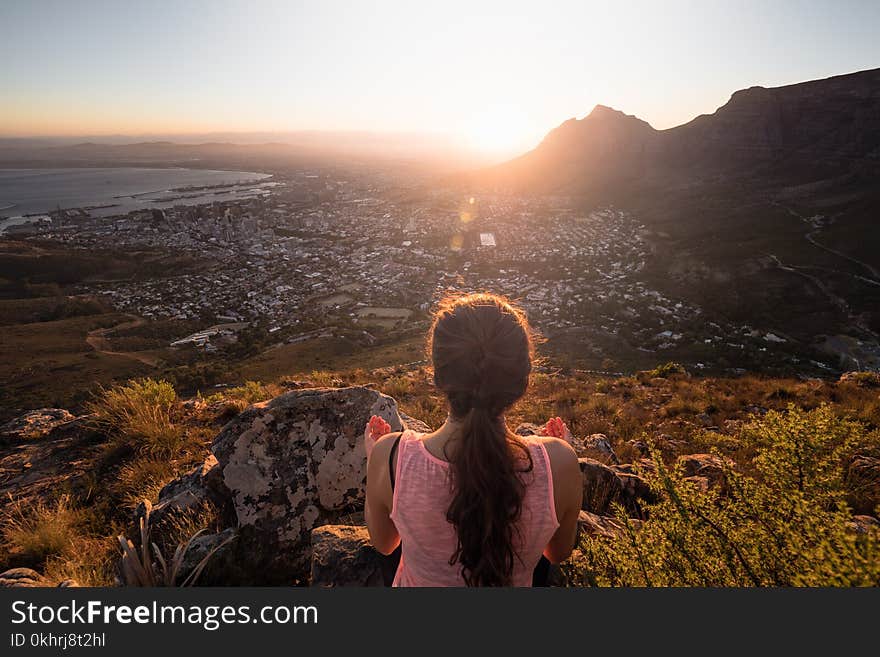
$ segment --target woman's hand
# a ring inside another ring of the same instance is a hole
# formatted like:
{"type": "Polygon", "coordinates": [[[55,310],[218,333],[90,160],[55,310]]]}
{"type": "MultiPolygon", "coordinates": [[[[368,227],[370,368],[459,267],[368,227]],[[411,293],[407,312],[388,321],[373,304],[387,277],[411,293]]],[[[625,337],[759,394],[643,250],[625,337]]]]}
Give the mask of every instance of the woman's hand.
{"type": "Polygon", "coordinates": [[[569,443],[572,443],[572,434],[563,420],[559,417],[556,417],[549,419],[541,431],[541,435],[559,438],[569,443]]]}
{"type": "Polygon", "coordinates": [[[368,459],[377,440],[383,436],[391,432],[391,425],[380,416],[372,415],[365,428],[364,435],[364,442],[366,454],[368,459]]]}

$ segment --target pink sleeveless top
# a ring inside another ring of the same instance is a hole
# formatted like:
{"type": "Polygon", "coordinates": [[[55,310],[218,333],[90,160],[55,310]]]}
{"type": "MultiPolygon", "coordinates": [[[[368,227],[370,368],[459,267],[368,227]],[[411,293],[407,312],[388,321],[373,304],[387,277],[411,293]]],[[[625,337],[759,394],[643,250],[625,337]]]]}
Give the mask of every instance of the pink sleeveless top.
{"type": "MultiPolygon", "coordinates": [[[[392,585],[397,587],[464,586],[459,564],[450,565],[449,560],[455,551],[457,540],[454,526],[445,519],[452,496],[449,480],[450,464],[432,455],[422,443],[423,435],[407,430],[400,436],[391,517],[401,537],[402,557],[392,585]]],[[[533,470],[522,474],[526,488],[518,530],[514,532],[516,556],[512,577],[512,586],[526,587],[531,585],[533,572],[547,544],[559,526],[555,509],[552,474],[546,448],[534,437],[524,437],[533,461],[533,470]]]]}

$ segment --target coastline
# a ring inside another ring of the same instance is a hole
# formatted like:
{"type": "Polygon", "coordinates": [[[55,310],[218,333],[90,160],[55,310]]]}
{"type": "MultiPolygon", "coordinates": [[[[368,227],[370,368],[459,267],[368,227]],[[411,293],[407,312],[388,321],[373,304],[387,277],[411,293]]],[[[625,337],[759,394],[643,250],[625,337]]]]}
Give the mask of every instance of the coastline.
{"type": "MultiPolygon", "coordinates": [[[[112,214],[125,214],[135,210],[170,207],[174,205],[199,205],[230,196],[239,199],[263,194],[273,175],[265,172],[181,167],[65,167],[61,168],[34,168],[0,169],[0,187],[6,172],[9,190],[17,190],[22,199],[12,200],[10,192],[5,192],[0,211],[0,235],[10,226],[28,223],[27,217],[43,216],[57,209],[76,211],[114,210],[112,214]],[[64,187],[70,183],[64,176],[74,177],[83,172],[94,173],[87,182],[89,192],[70,193],[64,187]],[[23,172],[23,180],[12,182],[10,172],[23,172]],[[148,178],[158,176],[160,180],[146,180],[139,185],[138,174],[148,178]],[[173,172],[181,172],[181,179],[175,181],[173,172]],[[57,174],[57,181],[47,180],[57,174]],[[106,186],[112,189],[101,189],[106,186]]],[[[107,215],[100,211],[96,216],[107,215]]]]}

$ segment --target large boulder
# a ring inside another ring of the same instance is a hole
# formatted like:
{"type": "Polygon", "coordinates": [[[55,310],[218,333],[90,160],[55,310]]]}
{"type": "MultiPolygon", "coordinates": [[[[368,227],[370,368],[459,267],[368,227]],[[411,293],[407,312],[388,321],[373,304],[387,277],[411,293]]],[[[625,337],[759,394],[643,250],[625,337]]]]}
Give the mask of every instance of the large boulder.
{"type": "Polygon", "coordinates": [[[580,458],[579,463],[583,478],[583,496],[582,509],[597,515],[612,515],[612,504],[617,503],[622,504],[630,516],[643,517],[643,502],[652,501],[655,497],[646,481],[631,468],[625,466],[607,465],[590,458],[580,458]]]}
{"type": "Polygon", "coordinates": [[[384,586],[387,557],[380,554],[371,544],[367,528],[362,526],[336,525],[326,525],[311,530],[311,554],[310,585],[317,587],[338,587],[353,586],[357,587],[384,586]]]}
{"type": "Polygon", "coordinates": [[[43,408],[30,411],[0,426],[0,437],[15,440],[34,440],[45,436],[59,426],[72,422],[77,418],[66,410],[57,408],[43,408]]]}
{"type": "Polygon", "coordinates": [[[369,388],[351,387],[336,389],[325,388],[294,390],[267,402],[250,407],[226,425],[214,440],[211,449],[218,462],[224,487],[229,491],[239,529],[238,549],[250,550],[258,583],[302,581],[309,573],[310,531],[317,526],[334,523],[363,509],[366,463],[363,441],[363,430],[371,415],[382,416],[395,432],[405,429],[394,399],[369,388]]]}

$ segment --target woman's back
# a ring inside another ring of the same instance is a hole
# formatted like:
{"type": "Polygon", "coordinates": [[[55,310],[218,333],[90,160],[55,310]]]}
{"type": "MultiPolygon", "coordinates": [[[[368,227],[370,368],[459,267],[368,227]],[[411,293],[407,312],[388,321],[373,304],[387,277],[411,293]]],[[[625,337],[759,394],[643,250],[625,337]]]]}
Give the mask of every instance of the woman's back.
{"type": "MultiPolygon", "coordinates": [[[[399,533],[402,547],[402,557],[394,582],[394,586],[464,586],[460,564],[448,564],[457,546],[456,528],[446,519],[453,493],[450,484],[450,464],[431,454],[423,442],[424,435],[406,430],[399,438],[391,518],[399,533]]],[[[515,559],[511,580],[512,586],[530,586],[534,567],[559,525],[556,514],[552,473],[549,456],[541,438],[525,436],[524,440],[532,459],[532,470],[521,474],[525,489],[520,517],[514,529],[515,559]]]]}

